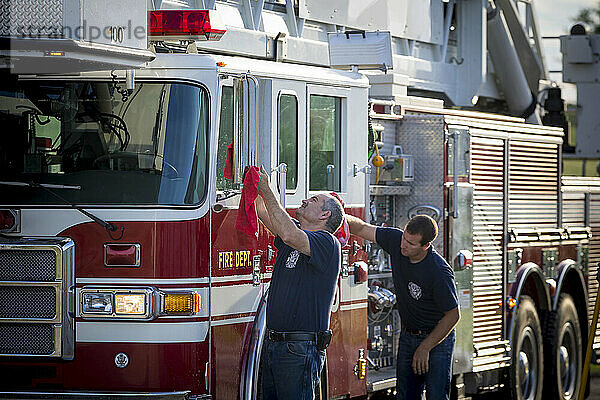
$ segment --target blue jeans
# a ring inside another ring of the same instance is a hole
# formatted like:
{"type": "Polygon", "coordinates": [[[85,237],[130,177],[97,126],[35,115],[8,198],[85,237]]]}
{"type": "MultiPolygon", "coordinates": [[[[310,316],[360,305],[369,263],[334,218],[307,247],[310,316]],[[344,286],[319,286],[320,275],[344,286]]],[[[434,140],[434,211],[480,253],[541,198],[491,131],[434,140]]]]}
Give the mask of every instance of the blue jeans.
{"type": "Polygon", "coordinates": [[[452,366],[453,352],[455,340],[455,333],[453,330],[444,340],[430,351],[429,356],[429,371],[423,375],[415,375],[412,368],[413,355],[417,348],[427,335],[413,335],[405,332],[401,333],[399,340],[396,375],[397,377],[396,387],[397,391],[397,400],[421,400],[423,389],[426,389],[426,400],[449,400],[452,375],[452,366]]]}
{"type": "Polygon", "coordinates": [[[318,383],[325,358],[325,350],[318,351],[314,341],[272,341],[265,337],[261,359],[262,385],[262,400],[314,400],[314,389],[318,383]]]}

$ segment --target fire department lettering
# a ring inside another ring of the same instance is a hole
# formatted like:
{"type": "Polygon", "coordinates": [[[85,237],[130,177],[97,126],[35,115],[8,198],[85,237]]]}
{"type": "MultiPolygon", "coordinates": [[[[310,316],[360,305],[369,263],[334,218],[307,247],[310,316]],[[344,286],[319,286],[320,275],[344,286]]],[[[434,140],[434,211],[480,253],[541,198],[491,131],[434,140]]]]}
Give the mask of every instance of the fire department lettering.
{"type": "Polygon", "coordinates": [[[218,252],[218,269],[224,269],[245,268],[251,266],[251,262],[250,251],[243,250],[241,251],[237,251],[234,253],[233,251],[225,252],[218,252]]]}

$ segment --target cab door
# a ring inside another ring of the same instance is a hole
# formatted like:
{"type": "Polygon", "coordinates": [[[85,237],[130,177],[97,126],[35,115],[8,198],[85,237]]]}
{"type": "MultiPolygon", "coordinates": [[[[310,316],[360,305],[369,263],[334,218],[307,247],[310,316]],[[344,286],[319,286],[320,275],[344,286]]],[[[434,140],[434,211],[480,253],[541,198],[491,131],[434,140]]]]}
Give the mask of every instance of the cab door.
{"type": "MultiPolygon", "coordinates": [[[[365,110],[366,92],[344,87],[309,84],[306,92],[307,131],[306,144],[307,170],[306,174],[307,197],[319,193],[335,191],[344,199],[346,211],[353,212],[356,207],[365,197],[364,193],[365,183],[361,174],[353,172],[355,166],[364,166],[366,162],[367,137],[366,130],[367,123],[365,110]]],[[[366,381],[355,374],[355,367],[361,354],[365,354],[367,327],[367,283],[355,280],[353,273],[357,259],[358,249],[352,242],[342,248],[341,269],[330,317],[330,328],[334,334],[327,352],[326,367],[323,372],[327,379],[328,393],[329,397],[356,396],[366,395],[366,381]]]]}
{"type": "MultiPolygon", "coordinates": [[[[306,129],[305,98],[306,84],[302,82],[279,79],[265,80],[262,89],[268,101],[264,103],[265,113],[261,141],[263,145],[262,163],[266,169],[271,171],[271,186],[286,210],[294,217],[296,209],[301,205],[301,201],[306,198],[307,193],[306,178],[306,129]]],[[[264,245],[265,251],[262,268],[264,281],[268,286],[276,256],[276,252],[273,244],[274,236],[265,229],[264,230],[264,245]]]]}
{"type": "Polygon", "coordinates": [[[259,226],[258,236],[246,234],[236,228],[236,220],[238,216],[244,168],[248,165],[257,164],[258,154],[256,136],[260,120],[259,105],[262,100],[258,80],[242,75],[220,80],[219,126],[216,153],[216,174],[215,178],[216,198],[210,210],[211,242],[210,310],[212,393],[214,398],[239,398],[240,378],[243,374],[243,359],[261,299],[264,293],[261,265],[264,253],[264,230],[259,226]]]}

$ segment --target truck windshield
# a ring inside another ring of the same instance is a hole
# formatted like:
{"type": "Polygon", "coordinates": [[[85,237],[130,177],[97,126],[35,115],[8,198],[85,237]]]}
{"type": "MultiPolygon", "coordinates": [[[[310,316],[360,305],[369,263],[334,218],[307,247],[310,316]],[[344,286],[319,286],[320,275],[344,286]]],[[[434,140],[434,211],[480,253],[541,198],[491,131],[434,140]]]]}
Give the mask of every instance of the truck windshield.
{"type": "MultiPolygon", "coordinates": [[[[79,205],[192,205],[201,202],[206,192],[209,107],[208,94],[203,88],[186,84],[155,82],[138,82],[128,98],[123,98],[124,85],[112,82],[86,81],[36,81],[6,82],[0,90],[0,181],[81,186],[80,190],[62,189],[60,194],[70,202],[79,205]]],[[[39,187],[10,186],[5,184],[0,187],[2,205],[34,205],[61,204],[57,199],[39,187]]]]}

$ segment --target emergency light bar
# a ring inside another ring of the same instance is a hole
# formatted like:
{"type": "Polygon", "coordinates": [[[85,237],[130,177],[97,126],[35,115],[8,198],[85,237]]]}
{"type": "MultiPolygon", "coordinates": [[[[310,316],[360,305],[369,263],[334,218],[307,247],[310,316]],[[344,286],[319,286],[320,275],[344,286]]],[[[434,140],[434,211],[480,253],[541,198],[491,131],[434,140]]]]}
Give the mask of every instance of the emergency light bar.
{"type": "Polygon", "coordinates": [[[148,36],[150,40],[219,40],[226,31],[226,30],[215,10],[157,10],[148,12],[148,23],[149,29],[148,36]]]}

